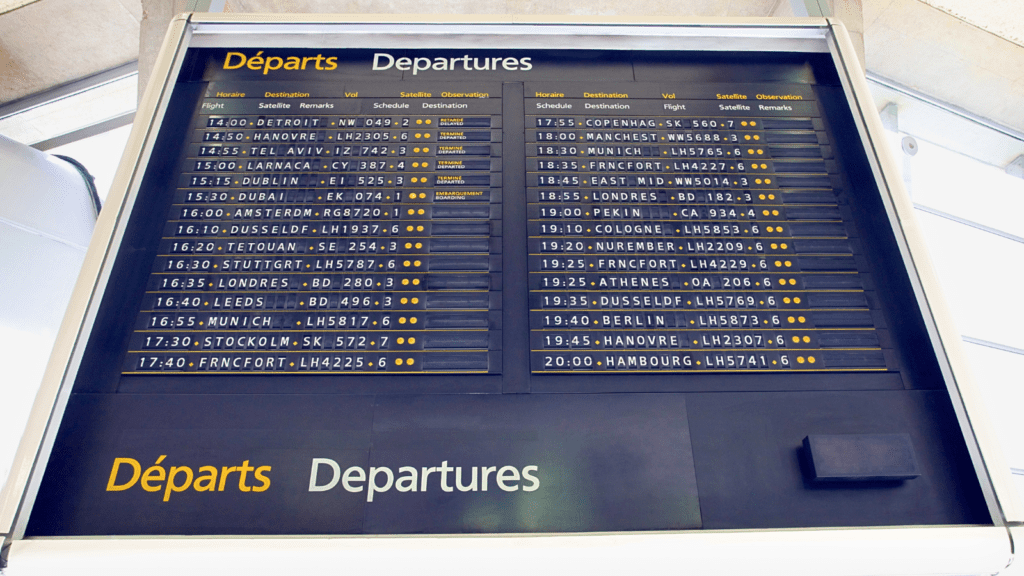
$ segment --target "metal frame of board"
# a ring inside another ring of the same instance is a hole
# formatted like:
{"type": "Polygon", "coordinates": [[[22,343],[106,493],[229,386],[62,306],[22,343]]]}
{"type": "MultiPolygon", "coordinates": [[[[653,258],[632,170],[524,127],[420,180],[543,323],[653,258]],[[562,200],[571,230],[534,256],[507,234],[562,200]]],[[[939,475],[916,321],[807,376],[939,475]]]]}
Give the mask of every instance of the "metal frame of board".
{"type": "Polygon", "coordinates": [[[980,395],[970,378],[956,330],[943,299],[895,165],[887,152],[883,130],[850,40],[841,23],[830,19],[711,19],[674,22],[592,18],[567,21],[565,17],[439,17],[217,14],[183,14],[171,23],[151,80],[137,112],[135,125],[91,244],[0,503],[0,536],[7,556],[38,563],[84,553],[114,556],[131,551],[154,559],[175,557],[175,564],[197,566],[185,559],[215,552],[239,558],[255,567],[267,569],[267,558],[255,552],[273,550],[284,568],[311,565],[337,555],[381,569],[415,568],[430,573],[446,571],[445,563],[428,561],[441,555],[458,558],[463,566],[480,559],[501,573],[564,560],[581,569],[628,569],[665,560],[682,569],[703,567],[719,572],[784,568],[790,573],[997,573],[1013,559],[1011,529],[1024,521],[1024,509],[1017,503],[1009,473],[985,416],[980,395]],[[314,538],[22,538],[111,268],[186,51],[194,47],[255,47],[400,48],[505,48],[815,52],[831,54],[837,69],[931,338],[993,522],[992,526],[962,526],[666,532],[525,536],[348,537],[314,538]],[[735,558],[741,549],[746,560],[735,558]]]}

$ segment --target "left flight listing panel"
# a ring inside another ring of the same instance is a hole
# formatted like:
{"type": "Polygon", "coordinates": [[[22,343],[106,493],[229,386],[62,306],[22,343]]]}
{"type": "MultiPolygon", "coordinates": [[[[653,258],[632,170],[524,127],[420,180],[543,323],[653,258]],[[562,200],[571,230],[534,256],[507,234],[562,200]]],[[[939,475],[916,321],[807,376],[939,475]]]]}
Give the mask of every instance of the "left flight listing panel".
{"type": "Polygon", "coordinates": [[[276,98],[255,83],[212,84],[194,115],[190,141],[123,367],[123,373],[499,373],[501,364],[502,200],[500,86],[481,86],[476,98],[446,98],[402,81],[341,89],[322,84],[276,98]],[[257,97],[221,98],[222,94],[251,94],[257,97]]]}

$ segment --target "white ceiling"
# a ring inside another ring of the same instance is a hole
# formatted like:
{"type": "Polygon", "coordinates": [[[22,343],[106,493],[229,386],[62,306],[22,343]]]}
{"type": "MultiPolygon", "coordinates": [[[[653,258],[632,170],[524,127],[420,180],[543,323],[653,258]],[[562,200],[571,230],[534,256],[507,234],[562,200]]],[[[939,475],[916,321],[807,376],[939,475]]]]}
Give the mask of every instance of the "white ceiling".
{"type": "Polygon", "coordinates": [[[1019,0],[923,0],[923,2],[948,14],[1024,47],[1024,3],[1019,0]]]}

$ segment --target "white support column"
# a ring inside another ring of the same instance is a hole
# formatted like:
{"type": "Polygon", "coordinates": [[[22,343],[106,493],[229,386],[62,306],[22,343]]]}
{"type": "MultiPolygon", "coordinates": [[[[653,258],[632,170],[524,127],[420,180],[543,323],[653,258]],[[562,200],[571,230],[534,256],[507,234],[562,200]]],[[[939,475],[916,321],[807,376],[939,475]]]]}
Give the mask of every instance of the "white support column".
{"type": "Polygon", "coordinates": [[[142,0],[143,16],[140,26],[139,73],[138,96],[141,99],[146,87],[151,70],[155,63],[157,55],[162,44],[169,23],[175,15],[184,12],[224,12],[225,0],[142,0]]]}
{"type": "Polygon", "coordinates": [[[1007,174],[1021,178],[1024,178],[1024,155],[1018,156],[1006,166],[1005,170],[1007,174]]]}

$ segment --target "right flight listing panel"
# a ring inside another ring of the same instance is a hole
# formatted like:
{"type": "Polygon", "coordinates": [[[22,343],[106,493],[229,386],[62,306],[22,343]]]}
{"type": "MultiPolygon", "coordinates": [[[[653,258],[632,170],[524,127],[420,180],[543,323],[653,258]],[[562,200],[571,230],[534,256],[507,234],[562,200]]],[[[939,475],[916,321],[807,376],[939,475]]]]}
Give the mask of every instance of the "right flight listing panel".
{"type": "Polygon", "coordinates": [[[531,371],[535,373],[581,372],[780,371],[883,371],[888,365],[876,329],[883,327],[867,296],[865,271],[818,106],[809,85],[659,85],[636,83],[623,86],[526,83],[526,155],[528,207],[531,371]]]}

